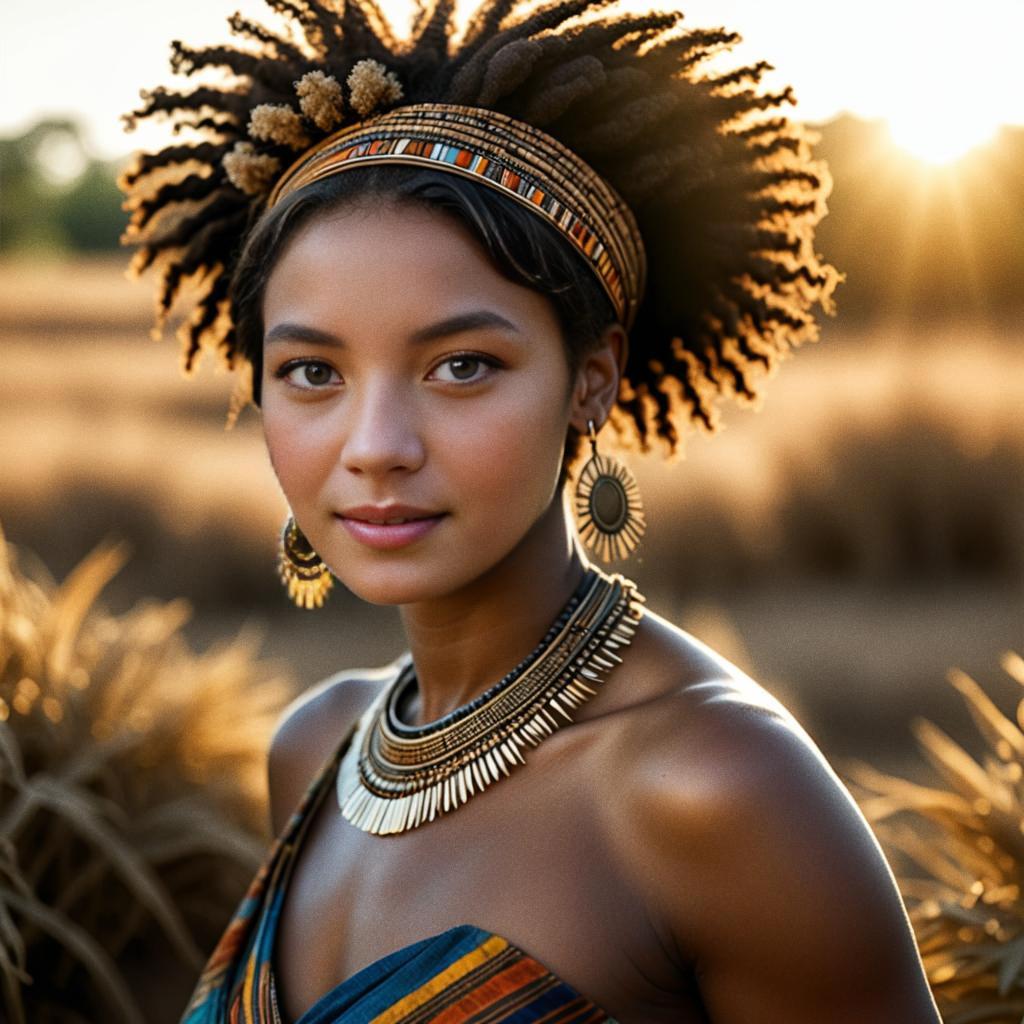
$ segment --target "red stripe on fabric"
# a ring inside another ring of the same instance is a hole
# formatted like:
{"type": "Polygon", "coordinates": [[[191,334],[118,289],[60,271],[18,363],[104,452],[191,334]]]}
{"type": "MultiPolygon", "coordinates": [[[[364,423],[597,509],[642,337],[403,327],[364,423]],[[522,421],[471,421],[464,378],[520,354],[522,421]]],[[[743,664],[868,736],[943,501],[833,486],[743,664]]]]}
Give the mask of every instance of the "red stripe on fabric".
{"type": "Polygon", "coordinates": [[[466,1019],[466,1024],[494,1024],[514,1015],[524,1007],[530,1007],[560,984],[559,980],[548,971],[543,976],[518,989],[513,990],[483,1009],[480,1013],[466,1019]]]}
{"type": "Polygon", "coordinates": [[[431,1019],[439,1024],[458,1024],[468,1017],[479,1013],[495,1002],[508,996],[524,986],[550,973],[539,964],[530,958],[523,958],[513,963],[465,995],[455,1003],[431,1019]]]}

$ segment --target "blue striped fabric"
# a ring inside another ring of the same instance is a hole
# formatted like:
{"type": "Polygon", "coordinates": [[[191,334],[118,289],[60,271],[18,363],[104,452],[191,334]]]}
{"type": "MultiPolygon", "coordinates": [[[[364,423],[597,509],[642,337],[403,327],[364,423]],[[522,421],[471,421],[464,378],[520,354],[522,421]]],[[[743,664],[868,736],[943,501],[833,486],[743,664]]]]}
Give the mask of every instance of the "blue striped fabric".
{"type": "MultiPolygon", "coordinates": [[[[431,1021],[440,1024],[541,1024],[615,1024],[609,1015],[521,949],[498,934],[463,923],[390,953],[343,981],[311,1005],[296,1024],[410,1024],[431,1021]]],[[[300,848],[307,827],[330,786],[352,733],[320,769],[281,835],[275,841],[204,968],[180,1024],[285,1024],[278,1003],[272,964],[275,937],[295,851],[300,848]]]]}

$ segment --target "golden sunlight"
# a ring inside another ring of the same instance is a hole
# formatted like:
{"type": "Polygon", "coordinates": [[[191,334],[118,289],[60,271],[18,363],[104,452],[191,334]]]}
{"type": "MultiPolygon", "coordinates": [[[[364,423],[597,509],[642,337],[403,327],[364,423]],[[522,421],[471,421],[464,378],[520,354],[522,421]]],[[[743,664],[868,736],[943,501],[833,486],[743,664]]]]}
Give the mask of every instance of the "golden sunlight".
{"type": "Polygon", "coordinates": [[[999,126],[996,120],[983,117],[979,112],[968,116],[941,109],[926,114],[919,109],[886,116],[891,138],[896,145],[921,161],[936,166],[952,163],[975,148],[988,142],[996,135],[999,126]]]}
{"type": "Polygon", "coordinates": [[[891,24],[894,35],[902,42],[899,50],[877,55],[884,72],[879,75],[875,106],[888,122],[893,142],[918,159],[932,165],[950,164],[996,135],[1001,124],[1013,120],[1019,97],[1019,77],[1010,71],[1017,61],[1008,62],[996,56],[987,42],[993,32],[1000,36],[1021,26],[1021,8],[1014,11],[1001,2],[992,6],[985,46],[964,35],[970,23],[969,17],[936,7],[926,17],[917,5],[903,5],[891,24]],[[997,30],[995,17],[998,12],[1005,20],[997,30]]]}

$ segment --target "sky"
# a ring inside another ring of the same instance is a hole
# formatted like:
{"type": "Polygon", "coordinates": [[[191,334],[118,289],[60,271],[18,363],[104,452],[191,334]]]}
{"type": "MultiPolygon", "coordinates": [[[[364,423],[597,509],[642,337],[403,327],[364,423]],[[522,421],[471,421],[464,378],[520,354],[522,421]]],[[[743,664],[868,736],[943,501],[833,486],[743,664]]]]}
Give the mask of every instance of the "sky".
{"type": "MultiPolygon", "coordinates": [[[[777,67],[771,84],[793,83],[799,100],[798,115],[810,121],[826,121],[845,110],[867,118],[887,118],[895,137],[924,155],[952,157],[991,136],[1000,124],[1024,124],[1024,63],[1019,58],[1020,39],[1024,38],[1024,0],[973,0],[967,5],[944,0],[863,0],[842,4],[816,0],[679,0],[690,26],[724,26],[745,36],[735,59],[767,59],[777,67]]],[[[90,149],[96,156],[117,157],[136,149],[157,147],[166,143],[166,133],[155,127],[129,135],[123,132],[118,115],[138,104],[138,88],[173,83],[167,61],[170,40],[176,37],[196,46],[229,39],[226,19],[235,9],[272,25],[273,15],[260,0],[183,0],[157,3],[146,0],[104,0],[100,2],[7,0],[0,37],[0,137],[18,134],[43,115],[76,115],[85,125],[90,149]]],[[[408,0],[382,0],[401,27],[408,0]]],[[[630,7],[649,8],[655,0],[626,0],[630,7]]]]}

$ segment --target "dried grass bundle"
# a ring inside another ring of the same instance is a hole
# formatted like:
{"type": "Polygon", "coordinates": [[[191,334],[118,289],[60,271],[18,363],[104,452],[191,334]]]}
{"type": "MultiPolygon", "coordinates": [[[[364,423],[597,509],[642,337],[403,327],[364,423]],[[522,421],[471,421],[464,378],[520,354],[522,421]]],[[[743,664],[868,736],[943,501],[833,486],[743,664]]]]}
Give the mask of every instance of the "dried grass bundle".
{"type": "MultiPolygon", "coordinates": [[[[1024,1014],[1024,903],[1021,899],[1024,844],[1024,698],[1017,705],[1016,722],[1004,716],[973,678],[956,668],[947,677],[963,698],[988,747],[980,763],[931,722],[916,718],[912,727],[922,751],[949,788],[931,788],[879,772],[862,762],[852,762],[846,771],[853,792],[883,845],[925,874],[903,874],[899,881],[913,923],[924,965],[946,1024],[1019,1024],[1024,1014]]],[[[1024,658],[1009,651],[1000,660],[1005,671],[1024,687],[1024,658]]]]}
{"type": "Polygon", "coordinates": [[[104,544],[87,557],[60,586],[26,577],[0,531],[0,1018],[11,1022],[108,1020],[140,1024],[162,1017],[146,1005],[145,983],[162,985],[162,1005],[183,1006],[206,949],[218,937],[266,848],[264,754],[276,716],[293,689],[269,666],[253,660],[257,638],[248,632],[202,655],[192,654],[179,631],[191,612],[187,602],[144,602],[123,616],[110,615],[94,603],[101,590],[126,560],[121,545],[104,544]],[[186,988],[171,992],[176,965],[186,988]]]}

